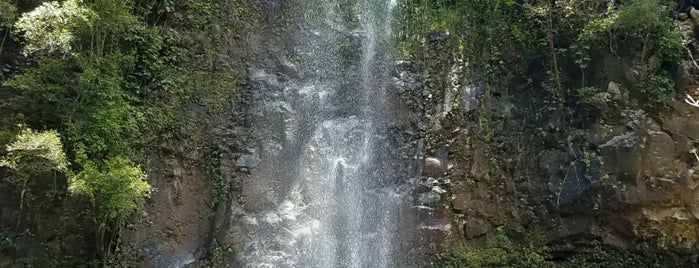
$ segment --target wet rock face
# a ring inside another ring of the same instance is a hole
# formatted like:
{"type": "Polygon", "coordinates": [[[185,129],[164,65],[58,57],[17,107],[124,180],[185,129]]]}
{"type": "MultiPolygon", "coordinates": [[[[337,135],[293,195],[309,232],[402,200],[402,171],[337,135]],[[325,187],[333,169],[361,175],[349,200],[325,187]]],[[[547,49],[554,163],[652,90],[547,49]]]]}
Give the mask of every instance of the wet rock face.
{"type": "Polygon", "coordinates": [[[122,240],[137,246],[145,259],[143,263],[144,267],[182,267],[196,262],[203,256],[210,229],[210,216],[212,197],[211,186],[205,171],[200,166],[192,164],[193,160],[186,157],[203,154],[199,149],[189,147],[193,145],[182,141],[176,142],[172,141],[164,144],[162,150],[155,154],[151,155],[149,178],[156,191],[152,194],[147,208],[148,220],[154,224],[140,220],[136,224],[136,228],[125,230],[122,234],[122,240]]]}
{"type": "Polygon", "coordinates": [[[699,119],[699,111],[687,105],[673,104],[673,112],[657,121],[639,113],[629,113],[626,122],[627,132],[613,137],[599,147],[600,156],[604,164],[602,170],[603,179],[600,184],[601,207],[602,213],[598,223],[605,237],[617,244],[630,244],[631,240],[625,237],[648,239],[660,247],[691,250],[699,246],[699,234],[695,231],[699,226],[696,210],[698,177],[694,175],[693,168],[699,163],[691,153],[692,147],[689,136],[696,136],[694,125],[699,119]]]}
{"type": "MultiPolygon", "coordinates": [[[[420,198],[432,207],[447,206],[455,232],[451,236],[459,235],[469,244],[478,245],[500,227],[510,236],[525,241],[533,236],[544,236],[549,243],[583,236],[595,238],[615,247],[629,247],[643,240],[653,247],[689,251],[699,249],[699,204],[699,179],[694,170],[699,163],[692,151],[695,139],[699,139],[699,110],[679,100],[671,101],[668,110],[648,112],[629,106],[625,97],[631,90],[625,87],[639,82],[638,71],[632,64],[616,59],[603,59],[598,87],[605,88],[599,118],[583,118],[564,127],[545,111],[538,122],[524,115],[533,104],[522,101],[534,99],[524,91],[509,91],[510,97],[503,97],[490,87],[489,111],[479,110],[478,82],[454,95],[450,76],[456,61],[447,39],[433,38],[425,45],[429,48],[422,57],[411,62],[418,66],[401,75],[400,81],[414,81],[417,88],[403,93],[422,110],[421,131],[430,138],[425,145],[422,175],[450,183],[442,186],[447,192],[438,199],[430,187],[425,187],[420,198]],[[447,163],[436,152],[444,146],[450,149],[447,163]],[[459,109],[449,109],[448,101],[459,101],[459,109]]],[[[686,71],[681,82],[693,96],[699,95],[694,71],[686,71]]],[[[699,25],[699,10],[692,8],[687,10],[684,24],[690,25],[693,39],[695,25],[699,25]]],[[[657,57],[651,57],[648,64],[651,69],[660,68],[657,57]]],[[[469,70],[461,70],[460,75],[467,75],[469,70]]]]}

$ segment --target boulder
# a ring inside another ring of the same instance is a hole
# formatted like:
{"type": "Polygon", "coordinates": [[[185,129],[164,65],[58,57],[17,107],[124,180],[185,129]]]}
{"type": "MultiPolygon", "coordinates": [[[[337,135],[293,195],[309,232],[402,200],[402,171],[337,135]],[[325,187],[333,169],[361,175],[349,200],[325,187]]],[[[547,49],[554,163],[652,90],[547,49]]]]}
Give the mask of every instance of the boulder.
{"type": "Polygon", "coordinates": [[[693,8],[690,8],[689,12],[689,16],[694,19],[699,19],[699,10],[695,9],[697,8],[691,7],[693,8]]]}
{"type": "Polygon", "coordinates": [[[672,170],[673,166],[675,151],[675,144],[671,137],[667,133],[660,131],[650,131],[647,139],[647,143],[645,147],[645,151],[643,154],[643,161],[644,171],[646,176],[655,176],[662,177],[667,175],[672,170]]]}
{"type": "Polygon", "coordinates": [[[602,170],[602,174],[613,175],[622,178],[635,178],[640,170],[642,169],[642,160],[641,156],[642,150],[640,147],[641,143],[641,139],[636,132],[628,132],[624,134],[614,137],[601,146],[599,150],[601,159],[604,164],[602,170]]]}
{"type": "Polygon", "coordinates": [[[612,99],[617,100],[621,100],[622,96],[621,88],[621,84],[611,81],[610,81],[608,85],[607,91],[610,95],[611,94],[612,99]]]}
{"type": "Polygon", "coordinates": [[[437,177],[443,176],[446,171],[447,173],[448,167],[448,165],[442,160],[438,158],[434,157],[427,157],[424,161],[423,170],[422,172],[424,176],[437,177]]]}
{"type": "Polygon", "coordinates": [[[464,227],[464,233],[467,239],[472,239],[483,235],[489,232],[493,228],[490,224],[483,220],[479,218],[474,218],[465,222],[464,227]]]}
{"type": "Polygon", "coordinates": [[[253,168],[255,167],[259,164],[260,160],[257,156],[248,154],[244,154],[239,157],[236,161],[236,166],[246,168],[253,168]]]}

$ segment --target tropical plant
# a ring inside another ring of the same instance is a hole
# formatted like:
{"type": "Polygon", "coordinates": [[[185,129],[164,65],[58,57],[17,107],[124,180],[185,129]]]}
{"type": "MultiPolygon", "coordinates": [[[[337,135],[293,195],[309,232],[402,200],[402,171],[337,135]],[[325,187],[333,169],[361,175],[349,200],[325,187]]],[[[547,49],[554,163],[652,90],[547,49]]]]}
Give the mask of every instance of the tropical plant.
{"type": "Polygon", "coordinates": [[[20,189],[20,207],[19,209],[20,217],[17,224],[19,226],[25,202],[25,198],[29,190],[28,185],[29,181],[33,178],[41,176],[50,176],[54,177],[59,174],[68,174],[68,162],[62,148],[63,146],[57,133],[52,130],[38,132],[31,129],[25,129],[19,133],[15,141],[7,146],[7,155],[0,159],[0,166],[5,166],[13,171],[12,175],[8,178],[8,182],[20,189]]]}

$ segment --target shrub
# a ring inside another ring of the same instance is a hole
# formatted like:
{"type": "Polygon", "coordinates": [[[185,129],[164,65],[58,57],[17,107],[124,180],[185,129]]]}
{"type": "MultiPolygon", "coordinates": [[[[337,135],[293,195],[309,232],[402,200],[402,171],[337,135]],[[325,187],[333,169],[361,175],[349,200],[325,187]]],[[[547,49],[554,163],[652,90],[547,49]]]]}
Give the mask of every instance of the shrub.
{"type": "Polygon", "coordinates": [[[656,108],[660,108],[664,107],[669,103],[674,86],[674,82],[666,76],[662,75],[652,75],[640,83],[639,87],[638,98],[644,102],[647,107],[656,108]]]}
{"type": "Polygon", "coordinates": [[[69,180],[69,191],[72,193],[87,196],[97,208],[97,219],[104,225],[111,221],[119,223],[123,222],[131,213],[142,207],[151,190],[150,185],[145,181],[146,177],[145,173],[137,166],[125,157],[118,156],[111,158],[99,165],[91,161],[86,161],[83,165],[83,170],[75,176],[69,180]]]}

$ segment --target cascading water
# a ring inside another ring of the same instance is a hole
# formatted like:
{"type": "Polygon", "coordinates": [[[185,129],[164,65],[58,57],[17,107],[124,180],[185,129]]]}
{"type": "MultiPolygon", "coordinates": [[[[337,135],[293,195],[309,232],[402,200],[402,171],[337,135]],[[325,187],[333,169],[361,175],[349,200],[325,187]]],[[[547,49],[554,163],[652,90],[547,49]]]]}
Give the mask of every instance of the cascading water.
{"type": "Polygon", "coordinates": [[[239,213],[239,226],[234,228],[245,235],[238,257],[240,264],[247,267],[415,267],[417,222],[414,216],[411,179],[416,173],[414,157],[417,149],[406,141],[411,139],[398,131],[396,119],[390,115],[395,104],[386,89],[390,81],[391,59],[391,14],[397,0],[315,0],[311,1],[291,1],[288,5],[291,29],[285,33],[273,63],[251,70],[250,81],[256,91],[254,115],[260,132],[259,150],[252,150],[261,161],[243,181],[244,212],[239,213]]]}

